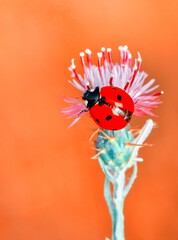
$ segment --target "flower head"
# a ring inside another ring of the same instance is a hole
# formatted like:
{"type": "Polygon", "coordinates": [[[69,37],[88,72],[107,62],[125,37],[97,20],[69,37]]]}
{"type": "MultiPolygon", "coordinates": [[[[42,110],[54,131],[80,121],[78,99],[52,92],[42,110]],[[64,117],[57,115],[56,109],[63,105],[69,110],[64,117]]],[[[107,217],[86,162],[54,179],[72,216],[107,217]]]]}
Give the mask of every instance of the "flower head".
{"type": "MultiPolygon", "coordinates": [[[[152,86],[155,81],[154,78],[146,83],[145,82],[147,75],[144,71],[140,71],[142,59],[139,53],[134,65],[132,67],[132,56],[127,46],[119,46],[120,56],[120,63],[113,63],[111,49],[101,48],[101,52],[97,53],[98,57],[98,66],[92,64],[91,57],[91,52],[88,48],[84,52],[80,53],[81,62],[84,70],[84,77],[77,73],[75,64],[74,63],[74,59],[72,59],[72,63],[69,69],[72,73],[73,80],[69,82],[83,93],[81,95],[86,91],[99,86],[100,89],[105,86],[113,86],[118,87],[122,89],[129,94],[132,99],[134,103],[134,114],[138,116],[144,116],[147,114],[153,116],[158,116],[151,111],[158,106],[161,102],[158,97],[163,93],[163,91],[154,93],[151,93],[160,86],[158,85],[152,86]]],[[[69,116],[68,118],[75,118],[70,127],[76,123],[86,112],[82,110],[87,110],[87,109],[83,101],[70,98],[63,99],[70,104],[70,106],[62,109],[62,113],[69,116]]]]}

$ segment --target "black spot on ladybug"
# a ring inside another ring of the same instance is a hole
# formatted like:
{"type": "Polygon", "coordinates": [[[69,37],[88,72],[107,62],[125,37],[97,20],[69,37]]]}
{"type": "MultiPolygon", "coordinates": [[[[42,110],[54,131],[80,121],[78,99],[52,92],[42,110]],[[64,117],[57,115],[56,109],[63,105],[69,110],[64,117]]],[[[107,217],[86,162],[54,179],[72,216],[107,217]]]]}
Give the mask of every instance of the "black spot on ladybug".
{"type": "Polygon", "coordinates": [[[99,99],[99,106],[103,106],[105,104],[106,98],[105,97],[101,97],[103,98],[99,99]]]}
{"type": "Polygon", "coordinates": [[[121,96],[121,95],[117,95],[117,98],[120,102],[122,97],[121,96]]]}
{"type": "Polygon", "coordinates": [[[108,115],[106,118],[107,122],[108,121],[113,117],[110,115],[108,115]]]}
{"type": "Polygon", "coordinates": [[[117,88],[115,87],[113,87],[111,88],[117,90],[117,88]]]}
{"type": "Polygon", "coordinates": [[[116,131],[118,129],[113,129],[113,131],[116,131]]]}
{"type": "Polygon", "coordinates": [[[97,119],[96,118],[96,122],[100,123],[101,122],[97,119]]]}

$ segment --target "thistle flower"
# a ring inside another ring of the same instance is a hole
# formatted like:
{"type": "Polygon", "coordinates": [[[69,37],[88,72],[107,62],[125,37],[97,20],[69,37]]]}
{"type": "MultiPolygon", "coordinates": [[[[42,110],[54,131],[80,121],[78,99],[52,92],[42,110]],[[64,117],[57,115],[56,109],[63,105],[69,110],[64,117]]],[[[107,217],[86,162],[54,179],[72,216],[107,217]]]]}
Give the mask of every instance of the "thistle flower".
{"type": "MultiPolygon", "coordinates": [[[[91,139],[97,132],[96,151],[96,155],[91,158],[98,159],[101,167],[106,176],[104,188],[104,195],[109,208],[112,220],[112,240],[124,240],[124,219],[123,210],[124,200],[132,186],[133,183],[137,175],[137,163],[144,160],[138,156],[139,148],[147,144],[143,144],[153,128],[153,121],[149,118],[142,129],[133,129],[128,125],[123,129],[116,131],[112,131],[99,128],[93,133],[91,139]],[[133,172],[127,184],[125,178],[126,171],[131,168],[133,166],[133,172]],[[113,185],[113,194],[111,193],[110,186],[111,182],[113,185]],[[136,138],[135,136],[137,132],[138,136],[136,138]],[[134,135],[134,130],[136,131],[134,135]]],[[[134,104],[134,114],[138,116],[144,116],[147,114],[153,116],[158,116],[151,111],[161,103],[159,97],[164,91],[153,93],[152,92],[160,86],[158,85],[152,86],[155,81],[154,78],[146,83],[145,82],[147,75],[144,71],[140,71],[141,65],[141,57],[139,53],[134,65],[132,68],[132,57],[126,45],[123,47],[119,47],[120,55],[120,64],[114,64],[112,60],[111,51],[110,47],[107,50],[108,56],[108,60],[107,60],[105,48],[102,48],[98,54],[98,66],[93,65],[91,61],[91,51],[88,49],[86,50],[87,66],[84,58],[85,53],[79,53],[84,71],[84,75],[83,77],[77,73],[73,58],[72,61],[72,66],[68,69],[72,72],[72,76],[76,78],[69,82],[82,92],[82,96],[88,89],[92,91],[97,87],[101,88],[105,86],[115,86],[125,91],[131,98],[134,104]]],[[[69,127],[73,126],[85,113],[86,107],[83,101],[70,98],[63,99],[71,105],[63,109],[62,108],[62,113],[69,116],[67,117],[75,119],[69,127]]]]}
{"type": "MultiPolygon", "coordinates": [[[[151,93],[160,86],[158,85],[152,86],[156,80],[152,79],[146,83],[145,82],[147,75],[144,71],[140,71],[142,59],[138,51],[138,58],[134,60],[136,61],[132,68],[132,56],[127,46],[119,46],[120,56],[120,63],[113,63],[112,56],[110,47],[107,50],[107,54],[105,48],[101,48],[101,52],[97,53],[98,57],[98,66],[92,65],[91,55],[91,51],[88,49],[85,50],[86,53],[87,65],[85,59],[85,52],[80,53],[81,62],[84,70],[84,77],[77,73],[75,64],[74,63],[74,59],[72,59],[72,63],[69,69],[72,73],[73,80],[68,80],[71,84],[82,92],[81,95],[88,89],[94,88],[99,86],[100,90],[103,86],[108,86],[112,85],[120,88],[127,92],[133,100],[134,104],[134,115],[141,116],[149,115],[154,116],[158,116],[151,111],[158,106],[161,102],[158,97],[163,93],[163,91],[154,93],[151,93]],[[107,55],[108,55],[108,61],[107,59],[107,55]]],[[[87,110],[87,109],[83,101],[71,98],[65,98],[64,100],[70,104],[70,106],[62,109],[62,113],[69,116],[67,117],[75,119],[69,127],[73,126],[85,113],[85,112],[81,110],[87,110]]]]}

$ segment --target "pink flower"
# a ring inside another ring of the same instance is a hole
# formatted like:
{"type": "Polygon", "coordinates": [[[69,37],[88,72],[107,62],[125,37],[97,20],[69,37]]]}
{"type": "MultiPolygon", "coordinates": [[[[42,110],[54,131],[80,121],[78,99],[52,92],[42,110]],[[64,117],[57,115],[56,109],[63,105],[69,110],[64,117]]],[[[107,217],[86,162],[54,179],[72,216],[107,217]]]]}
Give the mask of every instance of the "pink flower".
{"type": "MultiPolygon", "coordinates": [[[[112,60],[111,50],[109,47],[107,50],[108,60],[107,58],[105,48],[101,48],[101,52],[97,53],[98,57],[98,66],[92,64],[91,57],[91,51],[88,49],[85,50],[86,53],[87,65],[85,59],[85,53],[80,53],[81,60],[84,71],[84,77],[77,73],[75,64],[74,63],[74,59],[72,59],[72,64],[69,69],[72,73],[72,77],[76,79],[69,81],[72,85],[81,91],[81,97],[86,90],[97,87],[101,88],[104,86],[108,86],[112,85],[120,88],[126,91],[130,95],[133,100],[134,104],[134,114],[138,116],[146,116],[146,114],[153,116],[158,116],[151,111],[155,108],[162,102],[159,100],[159,96],[164,93],[162,92],[151,93],[160,86],[158,85],[152,86],[155,81],[154,78],[146,83],[145,84],[145,80],[148,75],[144,71],[140,71],[142,59],[138,51],[138,57],[135,61],[133,68],[132,65],[132,56],[127,46],[119,46],[120,56],[120,64],[116,63],[114,64],[112,60]]],[[[70,104],[70,106],[62,109],[62,113],[69,116],[68,118],[75,118],[71,125],[69,127],[73,126],[86,112],[83,112],[79,115],[80,112],[85,109],[87,110],[83,100],[78,100],[71,98],[65,98],[64,100],[70,104]]]]}

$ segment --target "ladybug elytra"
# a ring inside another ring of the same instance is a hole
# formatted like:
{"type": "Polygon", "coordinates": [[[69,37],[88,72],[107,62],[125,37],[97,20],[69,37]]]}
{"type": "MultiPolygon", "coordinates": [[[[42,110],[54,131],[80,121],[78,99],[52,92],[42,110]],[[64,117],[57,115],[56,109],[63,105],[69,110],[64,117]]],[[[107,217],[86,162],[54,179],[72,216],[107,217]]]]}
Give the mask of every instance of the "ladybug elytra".
{"type": "Polygon", "coordinates": [[[134,104],[132,98],[123,90],[117,87],[112,86],[108,86],[102,87],[100,91],[98,86],[93,89],[87,90],[83,94],[82,98],[85,102],[85,104],[88,109],[89,110],[82,110],[85,111],[89,111],[91,116],[97,125],[98,125],[102,128],[109,130],[119,130],[123,128],[127,125],[131,118],[132,114],[134,111],[134,104]]]}

